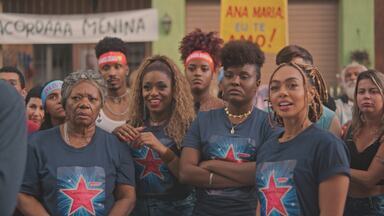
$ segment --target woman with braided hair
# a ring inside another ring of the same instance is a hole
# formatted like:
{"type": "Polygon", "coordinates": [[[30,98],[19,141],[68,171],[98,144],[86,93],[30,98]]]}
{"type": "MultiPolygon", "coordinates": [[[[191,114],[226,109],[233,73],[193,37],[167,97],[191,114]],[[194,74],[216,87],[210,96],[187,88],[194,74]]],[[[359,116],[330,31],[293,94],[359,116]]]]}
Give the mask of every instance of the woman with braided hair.
{"type": "Polygon", "coordinates": [[[184,63],[186,76],[191,88],[194,99],[194,103],[195,111],[206,111],[224,107],[224,102],[220,99],[214,96],[216,94],[211,94],[211,91],[214,86],[218,86],[214,82],[216,81],[215,77],[219,69],[220,61],[219,54],[223,40],[217,36],[215,32],[204,33],[199,29],[197,29],[185,36],[182,40],[179,49],[181,53],[181,59],[184,63]]]}
{"type": "Polygon", "coordinates": [[[278,66],[271,76],[269,84],[269,96],[273,114],[273,121],[283,127],[284,131],[271,138],[261,146],[256,157],[256,179],[261,215],[270,215],[274,214],[285,215],[321,215],[342,215],[347,194],[349,179],[349,165],[346,147],[339,138],[313,124],[318,120],[322,113],[322,100],[325,90],[324,82],[319,72],[309,65],[304,66],[293,63],[285,63],[278,66]]]}
{"type": "Polygon", "coordinates": [[[114,133],[122,140],[130,143],[132,156],[135,162],[137,200],[133,215],[144,216],[150,216],[175,215],[186,216],[191,215],[194,204],[194,198],[190,187],[179,183],[178,178],[180,147],[181,142],[195,115],[193,108],[193,99],[189,89],[187,81],[175,64],[168,58],[164,56],[154,56],[145,59],[137,71],[137,78],[131,92],[131,100],[136,102],[129,104],[129,108],[128,123],[117,128],[114,133]]]}

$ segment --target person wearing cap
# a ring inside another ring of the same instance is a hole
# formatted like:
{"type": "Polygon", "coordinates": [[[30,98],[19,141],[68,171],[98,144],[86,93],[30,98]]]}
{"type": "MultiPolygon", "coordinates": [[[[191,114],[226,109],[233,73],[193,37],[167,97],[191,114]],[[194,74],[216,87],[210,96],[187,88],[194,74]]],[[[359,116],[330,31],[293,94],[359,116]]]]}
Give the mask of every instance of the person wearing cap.
{"type": "Polygon", "coordinates": [[[216,73],[218,72],[220,63],[219,54],[223,40],[217,36],[215,32],[204,33],[199,29],[194,30],[196,31],[191,32],[182,39],[179,49],[181,55],[181,59],[184,63],[186,76],[191,88],[194,99],[194,104],[196,112],[201,111],[207,111],[224,107],[224,101],[216,97],[212,93],[216,87],[216,73]]]}
{"type": "Polygon", "coordinates": [[[128,106],[130,102],[128,94],[128,90],[127,80],[130,74],[127,57],[128,50],[127,49],[126,43],[119,38],[113,37],[105,37],[96,44],[95,51],[98,62],[98,68],[100,73],[106,82],[108,90],[104,107],[102,109],[96,121],[96,125],[110,133],[119,126],[125,124],[129,113],[128,106]]]}
{"type": "Polygon", "coordinates": [[[64,122],[65,118],[65,112],[61,103],[61,90],[63,82],[64,81],[58,80],[54,80],[45,84],[41,93],[41,98],[43,107],[45,111],[44,114],[45,117],[43,122],[41,125],[40,130],[43,130],[51,128],[64,122]]]}

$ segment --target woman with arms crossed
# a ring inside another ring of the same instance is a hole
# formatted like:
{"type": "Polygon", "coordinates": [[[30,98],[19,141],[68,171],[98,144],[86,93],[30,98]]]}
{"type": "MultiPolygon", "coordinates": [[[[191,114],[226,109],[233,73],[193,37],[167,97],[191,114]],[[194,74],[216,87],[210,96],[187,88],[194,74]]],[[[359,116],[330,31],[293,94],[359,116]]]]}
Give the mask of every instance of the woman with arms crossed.
{"type": "Polygon", "coordinates": [[[222,81],[223,91],[228,101],[227,107],[206,112],[200,112],[197,118],[193,123],[184,140],[180,166],[180,181],[197,186],[197,200],[193,215],[255,215],[257,202],[254,184],[255,160],[257,149],[272,134],[272,129],[269,124],[267,114],[253,106],[253,98],[260,83],[261,67],[264,62],[264,55],[258,46],[250,42],[242,41],[232,41],[223,46],[221,58],[224,69],[224,77],[222,81]]]}
{"type": "Polygon", "coordinates": [[[354,96],[355,98],[353,109],[352,123],[348,129],[344,139],[350,151],[351,157],[351,183],[347,200],[345,216],[364,215],[373,215],[377,216],[384,215],[384,136],[384,74],[373,70],[369,70],[359,73],[354,96]]]}

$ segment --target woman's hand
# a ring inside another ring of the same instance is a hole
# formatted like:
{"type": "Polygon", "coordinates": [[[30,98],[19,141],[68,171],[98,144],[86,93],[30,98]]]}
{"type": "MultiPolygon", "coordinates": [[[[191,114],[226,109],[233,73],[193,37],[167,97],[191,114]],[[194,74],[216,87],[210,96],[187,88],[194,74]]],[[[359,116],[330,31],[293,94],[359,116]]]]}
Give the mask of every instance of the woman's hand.
{"type": "Polygon", "coordinates": [[[143,127],[134,128],[133,126],[132,126],[128,124],[124,124],[114,129],[112,133],[116,135],[119,139],[125,142],[133,142],[140,136],[140,132],[145,128],[143,127]]]}
{"type": "Polygon", "coordinates": [[[162,144],[155,136],[152,132],[142,132],[136,140],[132,143],[133,147],[139,148],[145,145],[150,148],[156,151],[159,155],[163,155],[166,152],[167,148],[167,147],[162,144]]]}

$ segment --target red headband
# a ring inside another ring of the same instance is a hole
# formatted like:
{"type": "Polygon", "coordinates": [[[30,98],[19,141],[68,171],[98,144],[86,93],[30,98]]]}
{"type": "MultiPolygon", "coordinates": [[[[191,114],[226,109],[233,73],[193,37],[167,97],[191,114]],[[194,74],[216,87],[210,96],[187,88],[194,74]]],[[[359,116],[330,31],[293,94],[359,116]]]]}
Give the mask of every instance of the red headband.
{"type": "Polygon", "coordinates": [[[213,72],[215,72],[214,67],[214,63],[212,58],[207,52],[199,51],[194,51],[188,56],[185,62],[185,66],[187,66],[191,60],[193,60],[197,59],[202,60],[207,62],[210,68],[213,72]]]}
{"type": "Polygon", "coordinates": [[[119,63],[123,65],[126,65],[127,63],[126,56],[121,52],[108,52],[101,55],[98,60],[98,64],[99,68],[101,68],[105,65],[108,64],[112,64],[119,63]]]}

